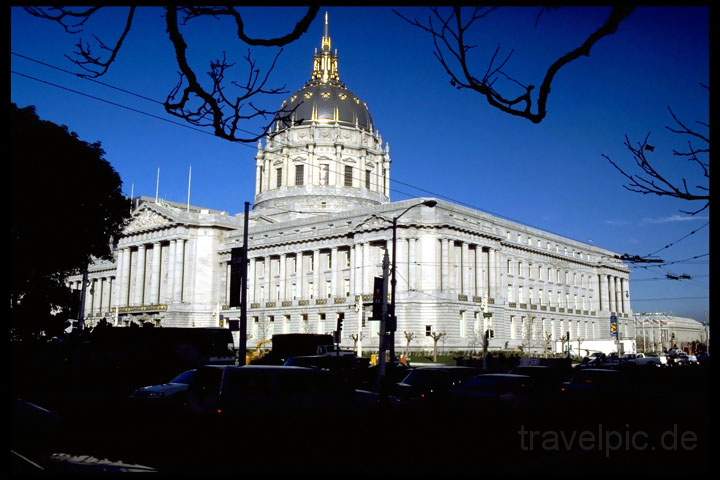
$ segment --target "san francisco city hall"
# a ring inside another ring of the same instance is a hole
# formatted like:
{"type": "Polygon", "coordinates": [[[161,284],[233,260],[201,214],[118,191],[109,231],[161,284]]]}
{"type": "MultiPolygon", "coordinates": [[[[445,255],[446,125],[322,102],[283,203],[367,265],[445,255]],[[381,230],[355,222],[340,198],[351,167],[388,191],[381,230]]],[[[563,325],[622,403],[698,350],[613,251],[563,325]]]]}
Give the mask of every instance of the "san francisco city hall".
{"type": "MultiPolygon", "coordinates": [[[[283,103],[283,108],[294,111],[292,122],[278,122],[257,148],[255,199],[249,220],[248,313],[248,346],[269,338],[275,333],[333,332],[338,316],[343,317],[342,346],[378,349],[378,321],[368,321],[374,276],[381,276],[383,253],[392,247],[392,219],[414,205],[397,222],[397,348],[405,347],[405,332],[414,333],[411,349],[433,347],[432,333],[444,333],[443,347],[454,350],[476,348],[484,331],[490,330],[490,348],[539,348],[569,332],[571,340],[610,340],[610,314],[616,314],[623,325],[631,317],[628,267],[616,258],[616,253],[439,199],[434,206],[419,205],[430,198],[390,202],[391,157],[388,145],[373,122],[367,104],[340,80],[337,50],[333,51],[326,21],[320,49],[314,53],[311,79],[283,103]]],[[[243,214],[232,216],[223,211],[142,197],[137,201],[130,221],[118,242],[113,262],[98,261],[90,266],[85,309],[86,324],[92,325],[103,318],[118,326],[149,320],[161,326],[228,327],[227,321],[239,318],[239,308],[228,308],[231,249],[243,245],[243,214]]],[[[71,289],[81,288],[81,275],[67,279],[71,289]]]]}

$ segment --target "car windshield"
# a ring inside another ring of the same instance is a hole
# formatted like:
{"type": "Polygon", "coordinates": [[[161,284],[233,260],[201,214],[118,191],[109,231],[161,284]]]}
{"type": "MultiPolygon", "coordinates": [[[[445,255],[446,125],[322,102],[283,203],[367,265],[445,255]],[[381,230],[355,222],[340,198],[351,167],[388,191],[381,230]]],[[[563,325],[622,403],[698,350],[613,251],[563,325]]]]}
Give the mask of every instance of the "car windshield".
{"type": "Polygon", "coordinates": [[[192,369],[194,370],[188,370],[173,378],[169,383],[187,384],[189,385],[193,380],[196,376],[198,370],[192,369]]]}

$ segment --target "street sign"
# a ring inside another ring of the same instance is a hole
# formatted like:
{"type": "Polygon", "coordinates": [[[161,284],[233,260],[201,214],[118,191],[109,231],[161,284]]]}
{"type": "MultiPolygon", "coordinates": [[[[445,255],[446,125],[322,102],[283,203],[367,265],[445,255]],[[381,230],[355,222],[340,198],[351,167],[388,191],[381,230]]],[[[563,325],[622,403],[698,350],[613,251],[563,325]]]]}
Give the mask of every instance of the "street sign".
{"type": "Polygon", "coordinates": [[[615,315],[611,315],[610,318],[610,333],[612,337],[617,337],[618,335],[618,329],[617,316],[615,315]]]}
{"type": "Polygon", "coordinates": [[[493,316],[492,312],[484,312],[483,315],[484,318],[491,318],[493,316]]]}

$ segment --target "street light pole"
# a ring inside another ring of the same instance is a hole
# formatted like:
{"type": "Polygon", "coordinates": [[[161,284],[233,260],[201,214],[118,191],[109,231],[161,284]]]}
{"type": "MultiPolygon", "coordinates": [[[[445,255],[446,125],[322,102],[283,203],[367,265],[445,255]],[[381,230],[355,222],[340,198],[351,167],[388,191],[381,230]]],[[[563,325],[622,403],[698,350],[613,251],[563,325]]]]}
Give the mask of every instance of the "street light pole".
{"type": "Polygon", "coordinates": [[[393,220],[392,252],[391,275],[391,306],[389,314],[390,320],[388,327],[389,333],[388,338],[389,344],[388,348],[389,352],[390,362],[394,364],[395,358],[395,339],[394,335],[397,327],[397,320],[395,308],[396,304],[396,269],[397,247],[397,221],[399,217],[394,217],[393,220]]]}
{"type": "Polygon", "coordinates": [[[395,339],[394,335],[397,327],[396,304],[396,270],[397,248],[397,220],[411,209],[418,206],[436,207],[438,201],[432,200],[427,200],[420,203],[416,204],[409,207],[400,214],[394,217],[392,221],[392,253],[391,276],[391,298],[389,315],[390,317],[388,336],[390,361],[394,363],[395,357],[395,339]]]}

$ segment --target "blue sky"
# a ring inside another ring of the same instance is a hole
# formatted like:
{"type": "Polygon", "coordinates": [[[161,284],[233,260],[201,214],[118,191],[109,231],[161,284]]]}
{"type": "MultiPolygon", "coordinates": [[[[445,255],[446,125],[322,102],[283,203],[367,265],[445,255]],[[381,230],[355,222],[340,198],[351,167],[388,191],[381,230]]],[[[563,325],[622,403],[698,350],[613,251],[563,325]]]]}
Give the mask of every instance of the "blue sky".
{"type": "MultiPolygon", "coordinates": [[[[560,71],[553,86],[546,119],[539,125],[492,110],[476,93],[455,90],[433,56],[431,38],[402,21],[388,8],[328,8],[334,47],[339,49],[341,79],[367,103],[384,139],[391,143],[392,178],[444,195],[491,213],[622,253],[646,255],[708,223],[708,211],[689,219],[679,211],[693,207],[680,201],[639,195],[623,190],[621,176],[600,155],[604,153],[628,165],[631,160],[622,143],[625,134],[638,141],[651,131],[651,143],[657,147],[652,157],[671,178],[697,178],[697,170],[670,154],[685,143],[665,130],[670,123],[668,104],[686,122],[708,121],[708,94],[698,83],[709,83],[708,8],[638,8],[615,34],[598,42],[589,58],[583,58],[560,71]]],[[[67,125],[86,141],[102,141],[108,159],[122,176],[126,193],[154,195],[156,168],[161,168],[160,197],[185,202],[188,165],[192,164],[192,203],[239,213],[245,200],[253,200],[255,146],[231,143],[13,75],[11,79],[11,99],[20,106],[35,105],[41,118],[67,125]]],[[[546,13],[535,27],[536,8],[502,8],[487,17],[471,40],[478,45],[472,65],[481,72],[498,43],[504,50],[515,49],[507,71],[525,82],[539,84],[548,63],[579,42],[608,16],[608,8],[563,8],[546,13]]],[[[162,101],[177,80],[177,70],[160,8],[142,8],[115,65],[101,80],[162,101]]],[[[634,311],[667,311],[704,320],[708,305],[708,257],[661,268],[634,269],[632,288],[634,311]],[[690,281],[654,280],[668,272],[694,275],[690,281]]],[[[69,69],[75,69],[65,58],[78,38],[17,8],[12,10],[11,50],[69,69]]],[[[224,20],[200,19],[184,27],[191,62],[203,74],[210,60],[226,52],[240,78],[245,74],[241,61],[248,48],[234,37],[233,26],[224,20]]],[[[284,49],[272,79],[289,90],[287,95],[266,98],[264,105],[273,109],[309,78],[313,48],[319,45],[323,22],[320,14],[304,36],[284,49]]],[[[168,118],[161,106],[12,56],[13,70],[168,118]]],[[[266,36],[288,32],[305,8],[242,8],[250,34],[266,36]]],[[[89,22],[84,39],[94,32],[109,42],[120,32],[126,8],[110,7],[89,22]]],[[[709,252],[708,227],[658,254],[666,260],[684,259],[709,252]]],[[[254,53],[264,66],[275,50],[255,48],[254,53]]],[[[427,18],[426,8],[404,8],[405,16],[427,18]]],[[[395,189],[423,197],[405,185],[394,184],[395,189]]],[[[395,201],[408,197],[400,192],[391,192],[395,201]]]]}

